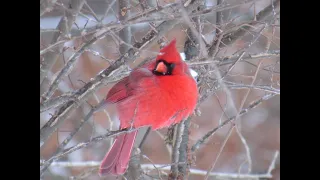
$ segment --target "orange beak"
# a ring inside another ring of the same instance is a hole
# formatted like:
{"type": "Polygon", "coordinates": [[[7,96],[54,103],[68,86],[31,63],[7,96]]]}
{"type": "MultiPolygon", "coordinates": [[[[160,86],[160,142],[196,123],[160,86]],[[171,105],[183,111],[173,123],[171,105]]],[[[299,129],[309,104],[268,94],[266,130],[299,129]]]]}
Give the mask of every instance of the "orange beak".
{"type": "Polygon", "coordinates": [[[167,67],[163,62],[159,62],[157,65],[156,69],[154,70],[160,73],[165,74],[167,71],[167,67]]]}

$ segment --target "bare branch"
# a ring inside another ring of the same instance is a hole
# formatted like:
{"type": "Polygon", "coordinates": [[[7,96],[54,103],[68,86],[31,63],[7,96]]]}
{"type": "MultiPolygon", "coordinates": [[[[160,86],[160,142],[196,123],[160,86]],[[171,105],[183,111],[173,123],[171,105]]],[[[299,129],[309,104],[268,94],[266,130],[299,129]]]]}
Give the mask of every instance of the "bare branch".
{"type": "Polygon", "coordinates": [[[54,162],[50,165],[52,166],[61,167],[94,167],[99,166],[101,162],[99,161],[92,161],[78,162],[62,161],[58,162],[54,162]]]}
{"type": "Polygon", "coordinates": [[[41,104],[40,105],[40,113],[52,108],[55,108],[63,104],[71,99],[71,95],[72,95],[71,93],[67,93],[49,100],[41,104]]]}
{"type": "Polygon", "coordinates": [[[280,95],[280,89],[278,89],[268,86],[251,85],[243,84],[239,83],[235,83],[227,81],[224,81],[230,89],[242,89],[247,88],[261,90],[272,93],[279,95],[280,95]]]}
{"type": "Polygon", "coordinates": [[[51,117],[49,121],[41,128],[40,133],[40,146],[42,146],[45,141],[51,136],[54,131],[56,131],[69,115],[72,112],[81,105],[82,101],[83,102],[92,94],[98,89],[102,86],[109,83],[115,82],[119,80],[125,76],[118,74],[114,72],[119,71],[121,71],[120,72],[125,69],[128,69],[123,65],[118,65],[124,63],[124,58],[120,59],[122,60],[117,61],[112,65],[108,68],[99,73],[98,75],[89,82],[82,88],[78,90],[73,94],[71,99],[76,99],[74,100],[69,101],[60,108],[55,115],[51,117]],[[114,77],[113,73],[117,74],[119,76],[115,77],[114,77]]]}
{"type": "MultiPolygon", "coordinates": [[[[221,178],[242,179],[251,179],[272,178],[272,176],[271,172],[274,168],[275,167],[271,165],[276,163],[275,162],[276,158],[277,159],[279,153],[277,150],[276,152],[272,162],[270,166],[272,168],[265,174],[249,174],[229,173],[224,173],[212,172],[208,175],[214,177],[221,178]]],[[[97,161],[74,162],[67,162],[61,161],[63,162],[54,162],[50,165],[56,167],[97,167],[99,166],[101,162],[97,161]]],[[[169,171],[170,170],[170,166],[163,164],[141,164],[141,168],[147,170],[153,169],[157,169],[162,171],[165,170],[169,171]]],[[[195,169],[190,169],[190,173],[196,175],[205,175],[207,172],[203,170],[195,169]]]]}
{"type": "MultiPolygon", "coordinates": [[[[76,19],[77,15],[81,9],[84,3],[84,0],[70,0],[70,7],[71,11],[65,11],[64,15],[61,19],[59,23],[57,28],[58,32],[55,32],[51,41],[51,44],[55,44],[58,41],[64,38],[69,32],[73,24],[76,19]]],[[[55,63],[57,59],[59,54],[59,50],[54,49],[56,50],[52,52],[50,51],[45,54],[43,62],[41,63],[40,72],[40,85],[41,83],[40,89],[44,89],[44,87],[46,83],[43,83],[43,81],[46,77],[48,72],[52,67],[55,63]]]]}
{"type": "MultiPolygon", "coordinates": [[[[159,7],[149,9],[142,13],[136,15],[132,17],[125,21],[116,22],[110,23],[103,25],[98,25],[94,27],[86,29],[88,35],[94,33],[99,30],[106,28],[111,28],[109,29],[118,28],[122,28],[128,26],[129,26],[140,23],[144,23],[162,21],[176,21],[184,17],[180,14],[178,14],[170,13],[170,16],[164,17],[160,16],[154,17],[148,17],[151,15],[155,13],[162,12],[165,10],[171,10],[179,12],[177,8],[176,7],[181,4],[179,3],[174,3],[162,6],[157,6],[159,7]]],[[[246,3],[241,3],[234,5],[225,5],[217,6],[208,10],[202,11],[198,13],[191,13],[195,8],[199,4],[197,3],[202,2],[198,0],[194,0],[190,5],[186,7],[188,14],[189,17],[196,17],[216,12],[224,11],[225,10],[235,8],[248,3],[251,3],[255,0],[251,0],[244,2],[246,3]]],[[[80,34],[78,33],[72,33],[75,34],[80,34]]]]}
{"type": "MultiPolygon", "coordinates": [[[[276,151],[272,162],[269,167],[270,168],[266,174],[250,174],[230,173],[226,173],[210,172],[209,176],[220,178],[242,179],[251,179],[272,178],[272,176],[271,172],[274,168],[274,165],[277,158],[279,154],[279,151],[276,151]]],[[[59,167],[97,167],[101,164],[100,163],[99,161],[95,161],[75,162],[66,162],[62,161],[64,162],[54,162],[50,165],[52,166],[59,167]]],[[[163,171],[163,170],[170,171],[170,165],[160,164],[141,164],[141,168],[146,170],[157,169],[163,171]]],[[[208,172],[207,171],[196,169],[190,169],[190,173],[196,175],[204,175],[208,172]]]]}
{"type": "Polygon", "coordinates": [[[267,174],[271,174],[272,171],[275,167],[275,163],[279,154],[279,151],[277,150],[274,155],[273,159],[269,167],[267,172],[269,173],[267,174]]]}
{"type": "Polygon", "coordinates": [[[105,12],[103,16],[100,20],[101,23],[107,15],[110,10],[113,6],[114,4],[117,0],[112,0],[112,2],[111,3],[107,3],[108,6],[107,7],[105,12]]]}
{"type": "MultiPolygon", "coordinates": [[[[248,173],[251,173],[252,165],[252,160],[251,158],[250,149],[245,139],[241,133],[240,126],[241,128],[240,123],[236,123],[235,127],[236,129],[236,131],[239,136],[241,141],[244,145],[246,151],[248,166],[248,173]]],[[[240,105],[239,109],[242,109],[246,101],[248,96],[251,91],[251,89],[248,89],[240,105]]],[[[259,63],[258,67],[256,71],[253,79],[251,85],[253,85],[256,79],[261,66],[262,60],[259,63]]],[[[239,115],[239,113],[238,113],[234,121],[236,121],[238,119],[239,115]]]]}
{"type": "Polygon", "coordinates": [[[50,98],[51,97],[58,86],[61,80],[69,74],[72,70],[75,64],[80,56],[87,48],[98,40],[104,37],[109,31],[107,31],[95,36],[90,40],[82,45],[69,59],[67,63],[57,76],[53,81],[50,86],[48,90],[42,97],[43,102],[50,98]]]}
{"type": "Polygon", "coordinates": [[[245,51],[241,52],[243,53],[240,53],[239,57],[235,60],[237,61],[235,61],[229,66],[227,71],[223,74],[221,78],[223,79],[234,67],[237,62],[241,60],[245,53],[245,51]]]}
{"type": "MultiPolygon", "coordinates": [[[[198,60],[192,60],[189,62],[186,63],[191,67],[202,65],[210,64],[214,63],[218,63],[218,66],[222,66],[227,65],[234,63],[238,59],[240,55],[238,54],[233,56],[227,57],[216,57],[215,60],[211,60],[208,58],[202,58],[198,60]]],[[[280,57],[280,50],[274,50],[276,51],[271,51],[266,53],[248,54],[244,55],[242,59],[243,59],[242,61],[254,60],[258,59],[257,60],[265,58],[269,58],[280,57]]]]}
{"type": "Polygon", "coordinates": [[[182,141],[182,137],[184,130],[185,126],[184,124],[185,120],[181,121],[176,127],[176,133],[175,140],[172,152],[172,161],[171,172],[170,177],[173,179],[177,179],[180,175],[178,170],[179,156],[179,149],[182,141]]]}
{"type": "Polygon", "coordinates": [[[240,139],[244,146],[246,151],[246,155],[247,157],[246,162],[248,162],[248,172],[246,173],[251,173],[252,167],[252,160],[251,155],[250,151],[251,152],[246,140],[242,134],[240,129],[236,126],[235,127],[236,131],[238,135],[240,138],[240,139]]]}
{"type": "MultiPolygon", "coordinates": [[[[128,26],[119,31],[119,37],[122,38],[120,39],[126,43],[126,44],[121,44],[120,45],[119,50],[121,54],[124,54],[130,48],[126,45],[127,44],[131,44],[131,39],[132,37],[131,32],[131,28],[132,27],[128,26]]],[[[130,14],[130,10],[129,9],[130,5],[130,1],[128,0],[119,0],[119,11],[118,16],[120,21],[124,21],[129,18],[130,14]]]]}
{"type": "Polygon", "coordinates": [[[207,180],[210,174],[210,173],[213,169],[218,161],[219,158],[228,140],[229,139],[232,132],[234,128],[234,123],[231,128],[228,131],[225,138],[224,139],[222,144],[217,155],[216,155],[215,159],[210,167],[207,172],[204,178],[204,180],[207,180]]]}
{"type": "MultiPolygon", "coordinates": [[[[242,28],[239,28],[237,31],[230,33],[222,38],[221,41],[222,42],[220,46],[218,47],[222,47],[222,45],[226,45],[225,46],[232,44],[237,40],[243,37],[248,31],[253,30],[252,26],[255,26],[260,24],[257,22],[265,20],[266,18],[272,14],[274,8],[278,8],[280,4],[280,0],[274,0],[271,4],[257,14],[256,17],[257,21],[254,21],[248,24],[251,26],[246,26],[242,28]]],[[[209,49],[209,54],[212,55],[218,42],[216,40],[211,46],[209,49]]]]}
{"type": "Polygon", "coordinates": [[[70,40],[62,40],[60,41],[59,41],[51,45],[50,45],[46,48],[42,50],[40,50],[40,56],[44,54],[55,47],[59,45],[68,41],[70,40]]]}
{"type": "Polygon", "coordinates": [[[86,7],[89,9],[90,14],[94,17],[97,22],[99,22],[100,21],[96,14],[93,10],[89,5],[87,1],[87,0],[85,2],[86,7]]]}
{"type": "Polygon", "coordinates": [[[47,12],[51,11],[53,7],[52,7],[55,3],[57,0],[41,0],[40,3],[40,17],[46,13],[47,12]]]}
{"type": "Polygon", "coordinates": [[[184,122],[183,124],[184,128],[182,136],[182,138],[179,149],[179,161],[178,168],[179,172],[183,177],[184,179],[188,179],[188,170],[189,166],[188,151],[189,133],[190,122],[191,120],[191,116],[189,116],[184,122]]]}
{"type": "MultiPolygon", "coordinates": [[[[223,173],[215,172],[211,172],[210,171],[209,176],[218,178],[222,178],[239,179],[254,179],[258,180],[264,178],[272,179],[272,175],[271,173],[261,174],[248,174],[230,173],[223,173]]],[[[160,164],[142,164],[141,166],[142,168],[147,170],[154,169],[154,167],[155,167],[161,170],[165,170],[170,171],[170,167],[168,165],[160,164]]],[[[207,171],[196,169],[194,169],[190,168],[190,174],[199,175],[206,175],[207,171]]]]}
{"type": "Polygon", "coordinates": [[[89,145],[99,142],[107,138],[113,137],[121,134],[134,131],[140,129],[138,128],[134,128],[136,129],[131,129],[129,130],[125,129],[114,131],[110,131],[107,133],[101,136],[98,136],[86,142],[83,142],[69,148],[54,156],[44,162],[40,168],[40,175],[44,174],[43,173],[48,167],[51,163],[60,159],[73,152],[88,146],[89,145]]]}
{"type": "MultiPolygon", "coordinates": [[[[192,151],[193,152],[200,148],[200,147],[208,138],[212,136],[215,132],[223,127],[228,124],[235,119],[235,116],[234,116],[230,118],[221,123],[221,124],[212,130],[211,130],[208,132],[193,145],[191,149],[192,151]]],[[[267,94],[257,100],[253,102],[246,108],[241,110],[239,114],[241,116],[247,113],[252,109],[256,107],[262,103],[262,102],[271,98],[275,96],[277,94],[267,94]]]]}
{"type": "MultiPolygon", "coordinates": [[[[93,114],[95,112],[99,110],[105,106],[106,104],[106,103],[103,99],[98,105],[91,109],[89,113],[86,115],[84,119],[80,121],[80,123],[76,129],[69,134],[67,138],[60,144],[56,151],[54,155],[56,155],[63,150],[65,146],[69,143],[74,136],[83,126],[91,117],[93,114]]],[[[49,167],[51,163],[49,162],[42,166],[42,171],[41,169],[40,175],[49,167]]]]}

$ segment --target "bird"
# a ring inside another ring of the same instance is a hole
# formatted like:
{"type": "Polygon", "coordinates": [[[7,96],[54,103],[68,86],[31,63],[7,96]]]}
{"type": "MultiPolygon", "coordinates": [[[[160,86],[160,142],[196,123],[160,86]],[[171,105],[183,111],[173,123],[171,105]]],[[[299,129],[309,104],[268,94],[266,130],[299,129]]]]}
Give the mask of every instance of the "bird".
{"type": "Polygon", "coordinates": [[[114,104],[119,118],[120,124],[119,129],[133,129],[135,130],[118,135],[115,139],[110,149],[103,158],[99,168],[99,176],[112,175],[121,175],[125,173],[128,167],[131,153],[138,130],[135,129],[143,127],[151,127],[152,130],[158,130],[178,123],[192,114],[196,106],[198,97],[198,90],[196,81],[191,75],[189,67],[182,59],[176,47],[176,39],[173,39],[170,43],[163,47],[154,59],[140,67],[133,69],[128,76],[124,78],[114,85],[109,91],[105,99],[108,104],[114,104]]]}

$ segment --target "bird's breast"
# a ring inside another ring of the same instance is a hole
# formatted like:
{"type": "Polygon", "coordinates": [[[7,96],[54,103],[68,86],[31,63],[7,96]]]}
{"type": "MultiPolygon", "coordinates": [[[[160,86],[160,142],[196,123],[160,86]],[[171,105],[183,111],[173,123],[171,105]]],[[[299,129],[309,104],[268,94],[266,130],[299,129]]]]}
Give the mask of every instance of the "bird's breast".
{"type": "Polygon", "coordinates": [[[133,91],[132,95],[125,100],[118,104],[119,117],[121,122],[121,128],[135,127],[148,126],[152,126],[153,129],[157,129],[169,126],[174,123],[178,123],[192,112],[196,102],[196,98],[189,95],[194,94],[193,91],[196,91],[196,87],[195,82],[193,82],[189,79],[182,77],[171,78],[164,76],[152,78],[146,78],[140,82],[136,82],[138,85],[133,91]]]}

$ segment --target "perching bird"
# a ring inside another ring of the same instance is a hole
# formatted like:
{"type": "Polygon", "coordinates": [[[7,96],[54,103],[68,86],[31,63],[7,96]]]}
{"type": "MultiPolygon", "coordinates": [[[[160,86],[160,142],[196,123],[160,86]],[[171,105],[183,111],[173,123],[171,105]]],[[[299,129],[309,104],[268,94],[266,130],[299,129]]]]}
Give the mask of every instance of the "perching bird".
{"type": "MultiPolygon", "coordinates": [[[[162,128],[181,122],[185,118],[192,114],[196,105],[198,97],[198,91],[196,83],[189,70],[188,66],[181,58],[179,53],[176,48],[176,40],[174,39],[166,46],[160,50],[160,54],[155,59],[139,68],[133,70],[128,77],[124,78],[112,87],[108,93],[106,99],[107,103],[115,103],[120,122],[120,129],[125,129],[136,128],[144,126],[151,126],[152,130],[156,130],[162,128]]],[[[130,159],[131,152],[137,132],[137,131],[130,132],[117,136],[111,148],[104,158],[100,166],[99,172],[100,176],[109,174],[118,175],[125,173],[130,159]]]]}

